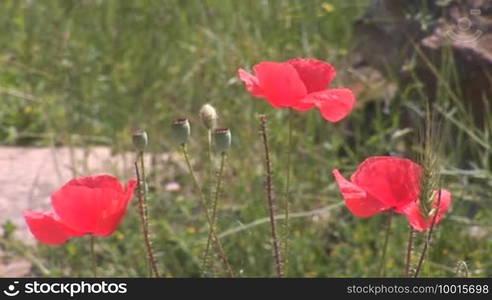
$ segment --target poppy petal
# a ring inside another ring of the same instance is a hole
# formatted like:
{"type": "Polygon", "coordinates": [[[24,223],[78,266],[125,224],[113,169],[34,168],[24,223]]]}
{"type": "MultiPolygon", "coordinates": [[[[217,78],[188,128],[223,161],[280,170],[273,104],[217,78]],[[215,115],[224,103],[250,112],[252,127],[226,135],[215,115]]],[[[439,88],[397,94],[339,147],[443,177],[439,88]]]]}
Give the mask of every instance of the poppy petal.
{"type": "Polygon", "coordinates": [[[52,207],[63,223],[72,228],[78,231],[88,233],[92,233],[96,232],[100,222],[106,217],[112,214],[119,205],[123,195],[116,190],[107,188],[88,188],[84,186],[70,184],[64,186],[52,195],[52,207]]]}
{"type": "Polygon", "coordinates": [[[238,75],[240,79],[244,83],[246,88],[252,95],[256,97],[263,98],[265,97],[261,88],[259,84],[258,78],[254,76],[243,69],[241,68],[239,69],[238,70],[238,75]]]}
{"type": "MultiPolygon", "coordinates": [[[[409,224],[416,230],[420,232],[424,232],[431,227],[433,220],[433,216],[425,218],[422,213],[418,202],[413,202],[404,209],[404,213],[407,217],[409,224]]],[[[435,217],[435,222],[434,226],[437,226],[443,218],[449,209],[451,202],[451,195],[449,191],[442,189],[440,193],[441,200],[440,198],[439,208],[435,217]]],[[[437,208],[439,200],[435,199],[433,204],[433,208],[437,208]]],[[[437,194],[435,198],[439,197],[437,194]]]]}
{"type": "Polygon", "coordinates": [[[378,201],[374,198],[369,195],[361,188],[345,179],[338,169],[334,169],[332,173],[333,174],[338,185],[341,193],[343,196],[347,207],[353,214],[357,216],[366,218],[383,211],[389,209],[389,207],[378,201]]]}
{"type": "Polygon", "coordinates": [[[343,119],[351,112],[355,105],[355,97],[352,91],[348,89],[342,88],[336,89],[329,89],[324,91],[308,94],[305,98],[301,100],[301,103],[306,104],[312,103],[319,109],[323,117],[327,120],[331,122],[337,122],[343,119]]]}
{"type": "MultiPolygon", "coordinates": [[[[441,189],[440,192],[440,197],[441,197],[439,205],[438,214],[436,218],[436,222],[439,223],[447,212],[448,212],[452,201],[452,197],[450,192],[449,191],[445,189],[441,189]]],[[[434,208],[438,208],[438,202],[437,199],[434,203],[434,208]]]]}
{"type": "Polygon", "coordinates": [[[288,61],[297,71],[307,90],[307,93],[311,93],[321,91],[327,89],[330,83],[336,75],[335,68],[330,64],[326,62],[319,60],[310,58],[306,59],[302,58],[296,58],[288,61]]]}
{"type": "Polygon", "coordinates": [[[296,107],[307,94],[306,88],[297,71],[291,64],[274,62],[263,62],[254,66],[254,70],[257,76],[263,95],[265,96],[272,106],[279,108],[284,107],[296,107]]]}
{"type": "Polygon", "coordinates": [[[37,240],[43,243],[51,245],[59,245],[64,243],[72,236],[76,233],[69,229],[55,218],[55,216],[51,213],[47,213],[31,211],[25,211],[24,216],[25,220],[31,232],[37,240]]]}
{"type": "Polygon", "coordinates": [[[83,177],[76,178],[69,181],[63,186],[82,186],[88,188],[105,188],[112,189],[118,192],[123,192],[123,188],[120,182],[115,176],[103,174],[104,175],[95,175],[83,177]]]}
{"type": "Polygon", "coordinates": [[[402,213],[402,208],[413,202],[417,201],[419,195],[421,167],[415,163],[408,159],[386,156],[375,156],[367,159],[360,165],[355,173],[351,176],[351,181],[362,188],[370,195],[387,206],[394,208],[397,213],[402,213]]]}
{"type": "Polygon", "coordinates": [[[315,104],[313,103],[306,102],[302,102],[303,100],[296,105],[291,107],[294,109],[300,111],[305,111],[313,108],[314,106],[315,108],[315,104]]]}
{"type": "Polygon", "coordinates": [[[101,220],[98,224],[98,228],[94,233],[94,235],[99,236],[107,236],[112,234],[117,228],[122,219],[126,212],[129,203],[133,197],[133,194],[138,182],[135,180],[129,180],[126,185],[124,195],[122,194],[123,200],[115,202],[119,204],[118,206],[108,209],[107,214],[103,216],[101,220]]]}

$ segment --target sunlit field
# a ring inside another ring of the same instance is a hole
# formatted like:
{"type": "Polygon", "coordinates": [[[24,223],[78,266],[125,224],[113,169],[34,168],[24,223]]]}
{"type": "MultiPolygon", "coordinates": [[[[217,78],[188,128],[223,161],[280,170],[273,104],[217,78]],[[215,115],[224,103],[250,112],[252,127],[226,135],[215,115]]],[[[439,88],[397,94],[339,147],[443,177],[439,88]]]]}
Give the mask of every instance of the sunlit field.
{"type": "MultiPolygon", "coordinates": [[[[464,88],[475,80],[466,70],[482,64],[473,58],[464,62],[451,46],[436,48],[431,56],[419,42],[409,42],[409,54],[403,61],[393,62],[395,48],[388,39],[369,34],[368,23],[362,22],[374,1],[318,0],[303,1],[285,0],[240,1],[228,0],[181,1],[51,0],[43,1],[1,0],[0,13],[0,184],[7,191],[10,173],[25,168],[8,162],[7,149],[65,149],[87,153],[104,148],[110,158],[124,166],[105,164],[95,174],[80,161],[68,167],[64,162],[57,167],[70,176],[47,191],[53,195],[21,207],[12,199],[3,198],[0,207],[20,207],[12,215],[0,214],[3,227],[0,243],[1,264],[20,260],[29,263],[25,272],[14,276],[67,277],[428,277],[492,277],[492,138],[491,59],[472,99],[464,88]],[[428,70],[429,78],[418,73],[419,66],[428,70]],[[117,177],[97,177],[102,173],[117,177]],[[41,215],[54,209],[53,215],[41,215]]],[[[438,23],[424,0],[402,17],[416,21],[427,36],[438,23]]],[[[394,26],[401,20],[384,19],[383,28],[394,26]]],[[[473,43],[489,37],[482,33],[473,43]]],[[[481,17],[490,17],[490,11],[483,10],[481,17]]],[[[40,172],[40,179],[53,175],[40,172]]]]}

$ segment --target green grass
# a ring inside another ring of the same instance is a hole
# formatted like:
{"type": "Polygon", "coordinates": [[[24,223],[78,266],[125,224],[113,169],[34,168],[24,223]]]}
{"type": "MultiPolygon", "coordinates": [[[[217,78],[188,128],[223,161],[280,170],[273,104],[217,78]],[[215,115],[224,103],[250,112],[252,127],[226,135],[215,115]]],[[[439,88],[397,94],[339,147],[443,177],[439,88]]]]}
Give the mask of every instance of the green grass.
{"type": "MultiPolygon", "coordinates": [[[[245,225],[268,216],[263,186],[262,150],[258,134],[258,114],[268,114],[273,158],[275,191],[278,195],[283,189],[288,130],[287,111],[275,110],[262,99],[252,99],[236,77],[237,67],[248,68],[262,60],[284,60],[289,58],[310,56],[329,61],[338,67],[338,77],[333,86],[343,86],[346,73],[343,62],[350,56],[353,43],[351,24],[364,10],[364,0],[350,5],[343,0],[319,1],[244,1],[222,0],[194,1],[167,0],[163,1],[69,0],[26,1],[4,0],[0,3],[0,130],[0,143],[7,145],[109,145],[116,151],[132,151],[130,128],[141,127],[149,132],[151,153],[178,151],[169,132],[170,122],[177,117],[189,117],[192,128],[191,153],[201,179],[207,175],[206,131],[198,120],[198,110],[205,102],[214,105],[220,114],[220,124],[232,128],[233,146],[228,158],[219,213],[220,232],[235,228],[246,228],[222,238],[235,271],[241,276],[270,276],[274,274],[268,222],[249,227],[245,225]]],[[[453,276],[457,261],[466,261],[472,277],[492,276],[491,202],[492,174],[492,120],[482,128],[477,128],[461,104],[459,91],[453,89],[456,74],[451,56],[443,55],[444,63],[435,69],[440,79],[438,116],[442,117],[443,185],[453,192],[453,209],[436,231],[422,276],[453,276]],[[470,226],[479,224],[489,231],[487,238],[478,239],[469,235],[470,226]]],[[[332,168],[339,168],[348,176],[365,157],[398,152],[398,145],[407,138],[415,142],[408,147],[413,153],[417,138],[414,130],[404,137],[395,137],[395,133],[406,129],[402,112],[406,110],[423,111],[424,103],[419,99],[420,84],[416,83],[406,90],[400,89],[386,111],[383,101],[372,102],[370,111],[361,106],[346,120],[338,124],[326,123],[315,110],[294,115],[293,195],[292,212],[305,212],[342,202],[331,174],[332,168]]],[[[325,213],[292,218],[289,276],[377,276],[385,219],[382,214],[367,220],[356,218],[342,206],[336,206],[325,213]]],[[[150,170],[151,176],[176,180],[185,188],[178,193],[166,192],[160,184],[150,186],[151,227],[161,269],[172,276],[199,276],[202,250],[207,236],[206,222],[190,177],[177,163],[170,162],[150,170]]],[[[135,200],[124,221],[114,236],[97,239],[99,276],[147,276],[143,239],[140,233],[135,200]]],[[[92,276],[87,263],[89,256],[89,237],[75,239],[60,247],[26,247],[11,238],[5,238],[1,246],[10,253],[35,259],[33,275],[52,276],[92,276]]],[[[397,216],[389,243],[386,275],[401,276],[408,229],[404,218],[397,216]]],[[[215,274],[223,275],[219,263],[215,274]]],[[[127,178],[134,174],[119,174],[127,178]]]]}

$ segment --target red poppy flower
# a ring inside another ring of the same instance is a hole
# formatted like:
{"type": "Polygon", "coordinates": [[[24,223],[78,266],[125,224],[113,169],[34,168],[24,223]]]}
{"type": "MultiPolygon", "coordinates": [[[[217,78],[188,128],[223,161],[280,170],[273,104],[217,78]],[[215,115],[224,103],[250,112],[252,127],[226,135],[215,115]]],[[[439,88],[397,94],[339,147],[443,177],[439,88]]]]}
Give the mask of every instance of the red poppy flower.
{"type": "Polygon", "coordinates": [[[298,58],[283,62],[273,62],[267,61],[259,63],[253,67],[256,76],[255,76],[240,68],[238,71],[239,78],[244,82],[246,88],[253,96],[261,98],[266,98],[270,104],[276,108],[290,108],[302,111],[317,107],[325,119],[331,122],[336,122],[346,117],[351,111],[355,104],[355,97],[351,90],[345,88],[327,89],[330,83],[336,75],[335,68],[328,63],[315,59],[309,59],[298,58]]]}
{"type": "MultiPolygon", "coordinates": [[[[341,173],[337,169],[333,170],[333,174],[338,184],[340,190],[344,198],[346,206],[355,215],[361,217],[369,217],[383,211],[392,210],[398,213],[406,215],[410,223],[416,230],[423,231],[430,227],[430,220],[424,217],[420,210],[419,202],[421,178],[422,170],[420,166],[408,159],[380,156],[382,157],[372,157],[365,160],[351,177],[351,181],[346,180],[341,173]]],[[[447,190],[441,190],[441,198],[440,205],[436,219],[436,225],[447,211],[452,198],[447,190]]],[[[434,206],[437,207],[437,201],[434,199],[434,206]]]]}
{"type": "Polygon", "coordinates": [[[91,234],[97,236],[108,236],[115,231],[126,211],[128,204],[132,197],[137,184],[135,180],[128,181],[124,189],[118,179],[110,175],[100,175],[73,179],[52,194],[51,201],[53,212],[48,213],[28,211],[24,213],[25,220],[32,234],[40,241],[47,244],[56,245],[63,243],[73,236],[80,236],[86,234],[91,234]]]}

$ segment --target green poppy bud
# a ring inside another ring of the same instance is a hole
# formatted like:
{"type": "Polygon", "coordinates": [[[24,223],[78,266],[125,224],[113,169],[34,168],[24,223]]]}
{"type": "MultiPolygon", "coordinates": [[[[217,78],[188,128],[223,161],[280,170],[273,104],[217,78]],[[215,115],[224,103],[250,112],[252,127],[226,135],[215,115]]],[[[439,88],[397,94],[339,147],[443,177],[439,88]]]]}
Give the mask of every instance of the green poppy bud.
{"type": "Polygon", "coordinates": [[[214,107],[209,104],[204,104],[206,105],[203,105],[199,112],[199,115],[204,125],[209,129],[213,129],[217,126],[217,122],[218,116],[216,111],[214,107]]]}

